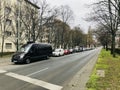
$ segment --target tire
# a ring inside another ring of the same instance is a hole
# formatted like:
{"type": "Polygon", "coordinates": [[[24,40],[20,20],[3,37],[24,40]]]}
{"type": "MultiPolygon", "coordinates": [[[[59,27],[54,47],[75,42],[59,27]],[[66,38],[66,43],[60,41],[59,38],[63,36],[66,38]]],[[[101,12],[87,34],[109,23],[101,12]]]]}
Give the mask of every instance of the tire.
{"type": "Polygon", "coordinates": [[[47,56],[46,55],[46,59],[49,59],[51,57],[47,56]]]}
{"type": "Polygon", "coordinates": [[[14,64],[18,64],[18,62],[14,62],[14,64]]]}
{"type": "Polygon", "coordinates": [[[26,64],[30,64],[30,62],[31,62],[29,58],[28,57],[25,61],[26,64]]]}

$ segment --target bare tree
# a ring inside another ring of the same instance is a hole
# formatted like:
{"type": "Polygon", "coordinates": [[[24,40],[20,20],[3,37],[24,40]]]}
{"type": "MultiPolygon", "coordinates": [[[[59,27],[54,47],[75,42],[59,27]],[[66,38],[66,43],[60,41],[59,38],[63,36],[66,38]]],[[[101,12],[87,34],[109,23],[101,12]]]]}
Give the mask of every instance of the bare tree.
{"type": "Polygon", "coordinates": [[[73,35],[72,40],[72,44],[73,48],[75,46],[83,46],[84,45],[84,41],[85,39],[84,34],[81,28],[79,27],[75,27],[73,30],[73,34],[72,37],[73,35]]]}
{"type": "Polygon", "coordinates": [[[115,56],[115,40],[116,32],[118,29],[118,25],[120,21],[120,12],[119,14],[120,10],[120,1],[118,0],[101,0],[97,3],[93,4],[95,6],[93,10],[94,10],[94,11],[91,16],[90,20],[95,21],[99,22],[97,23],[101,25],[102,25],[107,29],[109,33],[111,33],[112,38],[111,51],[111,55],[112,53],[114,58],[115,56]]]}
{"type": "Polygon", "coordinates": [[[0,29],[1,29],[1,39],[2,39],[1,58],[3,56],[3,51],[4,51],[4,42],[5,42],[5,40],[8,36],[7,36],[7,33],[6,33],[9,28],[10,25],[10,22],[8,21],[10,17],[10,12],[8,11],[9,8],[8,9],[9,6],[8,3],[6,3],[5,1],[0,1],[0,7],[2,7],[2,4],[3,4],[4,8],[0,8],[0,26],[1,28],[0,29]],[[1,4],[1,3],[3,3],[1,4]]]}
{"type": "Polygon", "coordinates": [[[108,6],[110,21],[110,28],[112,36],[112,42],[111,55],[112,53],[114,58],[115,56],[115,41],[116,33],[118,29],[118,25],[120,22],[120,1],[118,0],[113,0],[115,1],[109,0],[108,1],[108,6]]]}
{"type": "Polygon", "coordinates": [[[87,37],[87,44],[89,48],[92,47],[93,43],[93,29],[92,31],[91,27],[89,27],[87,37]]]}
{"type": "Polygon", "coordinates": [[[58,11],[56,7],[51,8],[49,4],[48,4],[46,0],[41,0],[39,6],[40,6],[39,17],[39,29],[38,34],[39,32],[38,37],[40,42],[42,42],[42,39],[45,32],[43,31],[46,29],[48,29],[49,33],[48,38],[48,43],[51,43],[52,41],[52,36],[54,23],[54,19],[57,17],[58,11]]]}
{"type": "Polygon", "coordinates": [[[49,11],[49,4],[45,1],[47,0],[41,0],[40,3],[39,8],[40,6],[39,17],[39,29],[37,37],[38,37],[40,42],[42,42],[43,35],[44,29],[44,27],[46,23],[48,18],[47,17],[48,14],[47,14],[49,11]]]}
{"type": "Polygon", "coordinates": [[[12,42],[16,45],[16,49],[18,50],[20,46],[24,43],[24,39],[26,38],[24,34],[25,34],[25,28],[23,28],[23,24],[22,19],[24,17],[22,9],[24,7],[20,6],[23,5],[21,3],[23,2],[20,2],[16,3],[17,4],[11,6],[12,9],[11,10],[13,22],[12,20],[12,27],[11,25],[12,29],[12,35],[13,33],[12,38],[13,36],[12,42]]]}
{"type": "Polygon", "coordinates": [[[21,18],[22,22],[26,28],[25,32],[28,39],[27,41],[33,40],[31,41],[35,42],[37,40],[38,32],[37,34],[38,30],[39,21],[38,14],[39,16],[38,12],[39,14],[38,10],[39,12],[39,7],[35,4],[38,2],[33,1],[35,2],[31,2],[34,4],[32,4],[28,1],[27,0],[25,7],[24,5],[24,10],[26,11],[21,11],[21,15],[22,13],[21,18]]]}
{"type": "Polygon", "coordinates": [[[63,23],[62,28],[61,32],[62,30],[61,39],[61,45],[64,46],[64,42],[65,30],[66,32],[65,28],[65,24],[69,24],[72,19],[73,21],[73,12],[70,8],[70,7],[66,5],[64,7],[63,4],[60,8],[60,19],[63,23]]]}
{"type": "MultiPolygon", "coordinates": [[[[49,28],[48,42],[49,43],[55,44],[54,43],[54,41],[53,43],[55,36],[55,32],[57,28],[56,25],[57,18],[59,14],[59,12],[58,8],[54,7],[50,10],[49,16],[48,14],[48,21],[47,19],[48,22],[46,24],[47,28],[49,28]]],[[[59,20],[58,19],[58,21],[59,21],[59,20]]]]}
{"type": "Polygon", "coordinates": [[[103,26],[98,26],[94,32],[94,34],[101,43],[106,50],[108,50],[108,47],[111,43],[111,36],[107,29],[108,28],[106,28],[103,26]]]}

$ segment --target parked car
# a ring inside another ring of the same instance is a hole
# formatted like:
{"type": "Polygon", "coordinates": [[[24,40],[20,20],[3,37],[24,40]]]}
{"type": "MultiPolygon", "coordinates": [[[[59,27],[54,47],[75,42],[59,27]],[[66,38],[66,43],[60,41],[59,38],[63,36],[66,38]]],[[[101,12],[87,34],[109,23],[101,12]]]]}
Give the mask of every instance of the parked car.
{"type": "Polygon", "coordinates": [[[73,48],[69,49],[70,53],[73,53],[73,49],[71,49],[73,48]]]}
{"type": "Polygon", "coordinates": [[[45,44],[39,43],[41,44],[35,43],[28,43],[30,44],[26,44],[21,47],[12,57],[12,58],[11,62],[18,63],[27,63],[27,64],[31,62],[31,61],[38,60],[43,57],[46,58],[47,58],[52,55],[52,49],[51,45],[47,44],[45,44]]]}
{"type": "Polygon", "coordinates": [[[79,49],[80,52],[82,52],[84,47],[82,46],[80,46],[79,49]]]}
{"type": "Polygon", "coordinates": [[[64,50],[64,55],[70,54],[70,51],[67,49],[64,50]]]}
{"type": "Polygon", "coordinates": [[[73,49],[73,52],[79,52],[79,48],[77,47],[73,49]]]}
{"type": "Polygon", "coordinates": [[[64,55],[64,50],[62,49],[55,49],[53,52],[53,56],[60,56],[64,55]]]}

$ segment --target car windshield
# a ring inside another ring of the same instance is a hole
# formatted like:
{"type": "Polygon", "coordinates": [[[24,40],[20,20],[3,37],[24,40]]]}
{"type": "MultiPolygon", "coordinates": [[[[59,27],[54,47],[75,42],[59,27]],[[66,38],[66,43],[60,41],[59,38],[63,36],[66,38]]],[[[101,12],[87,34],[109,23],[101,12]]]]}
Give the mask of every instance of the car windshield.
{"type": "Polygon", "coordinates": [[[29,45],[24,45],[20,48],[18,52],[28,52],[30,48],[32,45],[33,44],[27,44],[29,45]]]}
{"type": "Polygon", "coordinates": [[[61,50],[59,49],[55,49],[55,52],[59,52],[61,50]]]}

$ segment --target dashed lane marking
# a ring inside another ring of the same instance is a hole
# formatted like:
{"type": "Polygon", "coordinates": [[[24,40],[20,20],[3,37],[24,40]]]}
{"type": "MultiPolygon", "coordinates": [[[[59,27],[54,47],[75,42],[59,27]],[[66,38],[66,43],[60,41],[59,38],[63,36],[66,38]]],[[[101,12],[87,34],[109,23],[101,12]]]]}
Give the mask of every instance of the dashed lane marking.
{"type": "Polygon", "coordinates": [[[8,71],[2,70],[0,70],[0,73],[6,73],[8,71]]]}
{"type": "Polygon", "coordinates": [[[31,76],[41,72],[47,70],[49,68],[45,68],[45,69],[40,70],[30,74],[26,75],[27,76],[31,76]]]}
{"type": "Polygon", "coordinates": [[[64,87],[60,86],[53,84],[43,81],[36,79],[35,79],[25,76],[13,73],[9,72],[11,73],[6,73],[6,75],[20,80],[33,84],[47,89],[50,90],[60,90],[64,87]]]}

